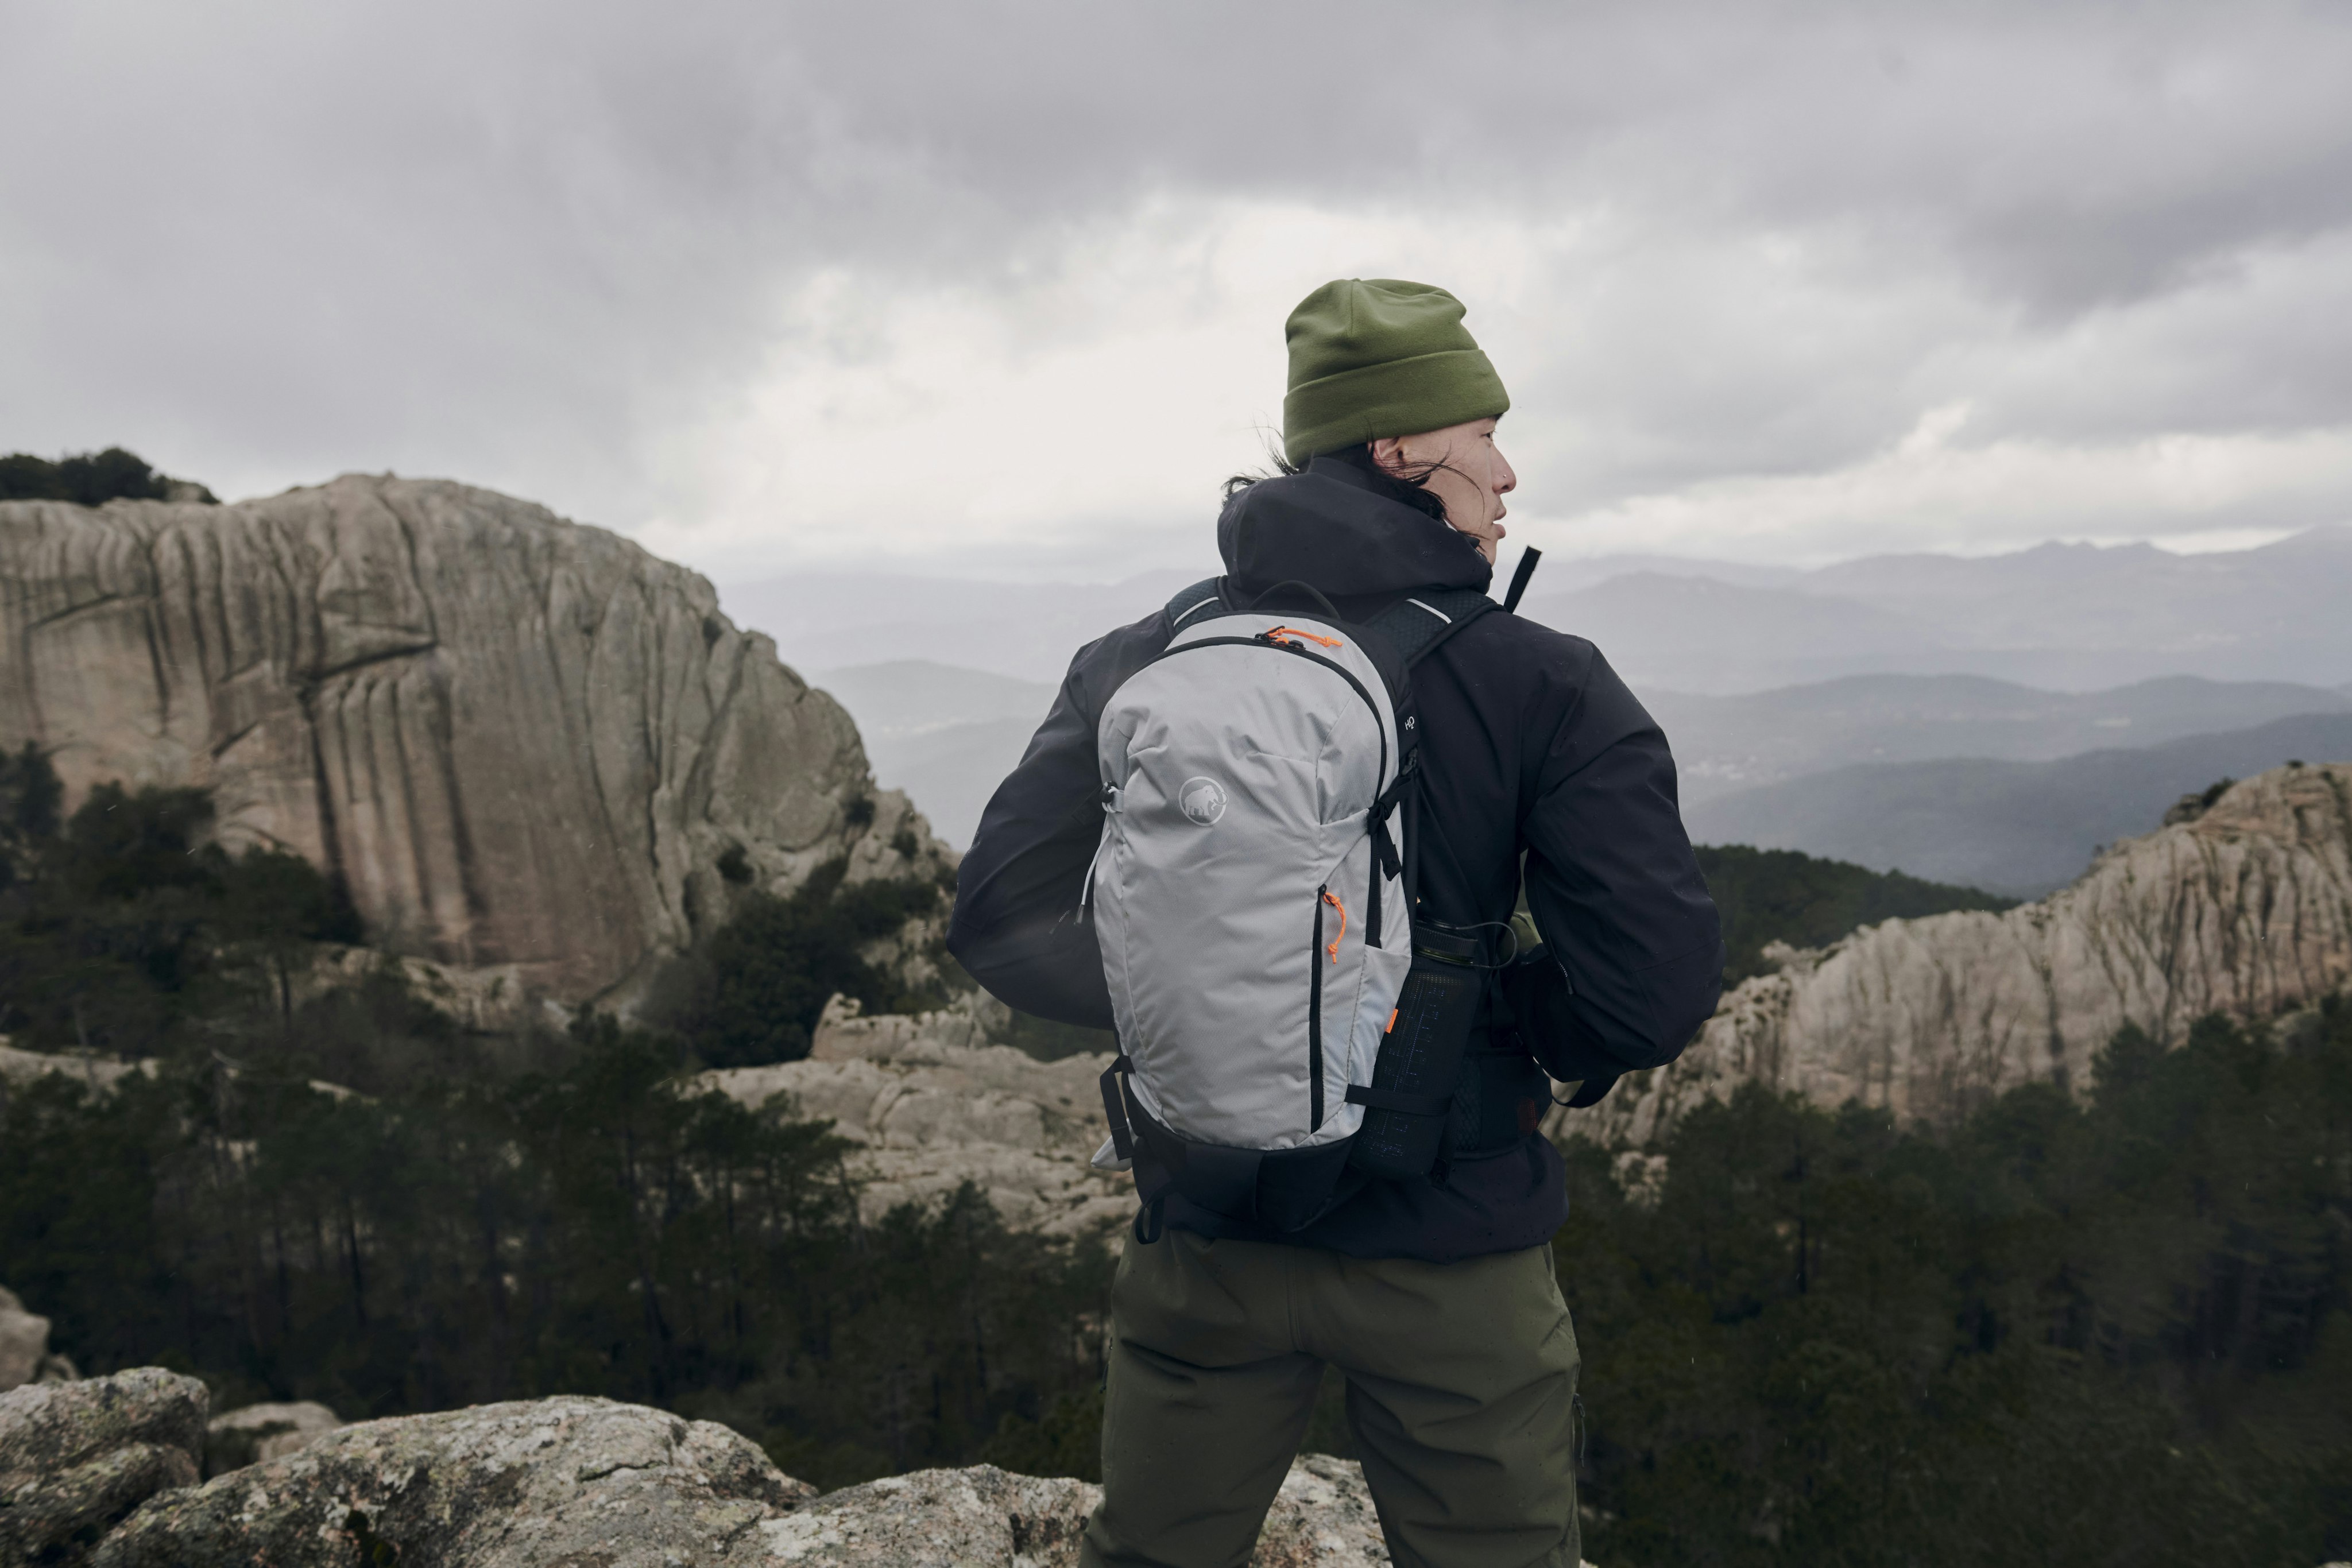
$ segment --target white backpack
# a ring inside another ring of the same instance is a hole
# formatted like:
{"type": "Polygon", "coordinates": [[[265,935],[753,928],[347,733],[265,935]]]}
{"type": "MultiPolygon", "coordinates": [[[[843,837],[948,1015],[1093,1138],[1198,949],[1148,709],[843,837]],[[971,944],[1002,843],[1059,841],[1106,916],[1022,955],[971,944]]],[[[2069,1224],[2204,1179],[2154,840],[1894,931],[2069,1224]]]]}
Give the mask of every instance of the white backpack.
{"type": "Polygon", "coordinates": [[[1414,958],[1403,817],[1418,759],[1407,668],[1492,601],[1470,590],[1401,601],[1362,626],[1347,622],[1313,589],[1283,584],[1319,608],[1306,613],[1232,607],[1215,580],[1171,601],[1175,633],[1164,653],[1128,678],[1107,702],[1097,732],[1105,821],[1088,892],[1122,1053],[1103,1082],[1112,1135],[1096,1163],[1135,1171],[1144,1206],[1136,1234],[1144,1240],[1169,1190],[1216,1212],[1287,1230],[1307,1226],[1353,1190],[1350,1147],[1367,1119],[1444,1116],[1453,1082],[1374,1089],[1374,1070],[1414,958]]]}

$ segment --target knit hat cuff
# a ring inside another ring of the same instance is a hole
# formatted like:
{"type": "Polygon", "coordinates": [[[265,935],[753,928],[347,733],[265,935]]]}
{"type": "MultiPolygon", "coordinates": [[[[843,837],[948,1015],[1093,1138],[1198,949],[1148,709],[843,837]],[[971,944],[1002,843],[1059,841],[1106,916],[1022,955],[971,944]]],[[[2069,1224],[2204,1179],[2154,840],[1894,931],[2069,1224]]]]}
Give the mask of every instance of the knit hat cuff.
{"type": "Polygon", "coordinates": [[[1285,453],[1291,464],[1302,464],[1316,455],[1388,436],[1410,435],[1505,413],[1511,405],[1500,381],[1484,350],[1471,349],[1448,350],[1369,365],[1327,376],[1291,389],[1284,402],[1285,453]]]}

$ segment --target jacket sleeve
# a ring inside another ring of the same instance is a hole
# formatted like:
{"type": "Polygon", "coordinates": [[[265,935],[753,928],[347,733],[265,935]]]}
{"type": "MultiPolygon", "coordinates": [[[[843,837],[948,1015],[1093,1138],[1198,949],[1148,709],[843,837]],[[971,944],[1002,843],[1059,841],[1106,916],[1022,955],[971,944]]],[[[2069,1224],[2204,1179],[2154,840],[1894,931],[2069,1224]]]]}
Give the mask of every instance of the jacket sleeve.
{"type": "Polygon", "coordinates": [[[1568,981],[1564,1008],[1554,1013],[1550,1071],[1564,1081],[1655,1067],[1674,1060],[1713,1012],[1719,998],[1725,953],[1719,920],[1680,818],[1675,765],[1663,732],[1596,650],[1585,679],[1538,763],[1534,797],[1523,827],[1526,885],[1531,914],[1568,981]]]}
{"type": "Polygon", "coordinates": [[[1114,1027],[1110,1002],[1092,921],[1082,904],[1086,878],[1099,842],[1102,817],[1096,731],[1102,708],[1120,683],[1165,647],[1170,632],[1162,612],[1089,643],[1075,657],[1054,704],[1021,760],[992,797],[959,872],[956,902],[948,936],[949,950],[991,994],[1015,1009],[1055,1021],[1107,1030],[1114,1027]]]}

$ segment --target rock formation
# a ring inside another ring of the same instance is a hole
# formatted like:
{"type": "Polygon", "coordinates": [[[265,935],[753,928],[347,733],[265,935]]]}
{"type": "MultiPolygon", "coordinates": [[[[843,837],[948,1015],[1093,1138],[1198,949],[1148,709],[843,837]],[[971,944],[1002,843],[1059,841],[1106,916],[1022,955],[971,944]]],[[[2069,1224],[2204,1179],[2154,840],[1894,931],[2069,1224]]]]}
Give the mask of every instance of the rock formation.
{"type": "Polygon", "coordinates": [[[874,794],[855,728],[838,706],[778,663],[770,639],[729,624],[709,583],[608,532],[568,523],[539,507],[453,483],[347,476],[330,484],[227,507],[119,501],[93,509],[56,502],[0,502],[0,745],[49,747],[72,800],[99,780],[210,787],[226,841],[277,843],[343,874],[368,925],[395,948],[466,967],[509,967],[518,982],[570,1002],[614,992],[724,915],[730,882],[716,868],[736,848],[751,884],[787,890],[822,862],[848,855],[851,879],[940,871],[944,854],[900,796],[874,794]]]}
{"type": "Polygon", "coordinates": [[[70,1381],[78,1375],[72,1363],[65,1356],[52,1353],[47,1346],[52,1322],[47,1317],[30,1312],[12,1291],[0,1286],[0,1394],[28,1384],[70,1381]]]}
{"type": "MultiPolygon", "coordinates": [[[[927,1564],[986,1565],[990,1568],[1075,1568],[1086,1521],[1100,1499],[1100,1488],[1079,1480],[1020,1477],[986,1467],[916,1472],[834,1492],[760,1528],[768,1562],[828,1568],[927,1564]]],[[[1249,1563],[1255,1568],[1367,1568],[1391,1561],[1359,1464],[1352,1461],[1307,1454],[1295,1461],[1269,1511],[1249,1563]]]]}
{"type": "Polygon", "coordinates": [[[860,1202],[868,1219],[904,1201],[937,1202],[968,1179],[986,1192],[1009,1224],[1059,1235],[1102,1235],[1115,1230],[1133,1216],[1134,1201],[1130,1178],[1094,1170],[1087,1163],[1105,1136],[1098,1079],[1109,1058],[1083,1054],[1048,1063],[987,1040],[1007,1017],[1001,1005],[982,997],[949,1010],[916,1016],[862,1016],[855,1001],[836,997],[822,1015],[804,1061],[704,1072],[700,1081],[756,1109],[784,1094],[794,1115],[833,1120],[835,1132],[857,1146],[849,1166],[864,1182],[860,1202]]]}
{"type": "Polygon", "coordinates": [[[597,1398],[562,1397],[362,1423],[327,1434],[299,1451],[155,1498],[97,1546],[89,1562],[116,1568],[174,1568],[190,1563],[363,1564],[394,1560],[380,1544],[407,1562],[529,1568],[574,1563],[639,1564],[758,1562],[756,1527],[814,1495],[814,1489],[782,1476],[755,1446],[725,1427],[597,1398]]]}
{"type": "Polygon", "coordinates": [[[0,1396],[0,1568],[78,1562],[86,1548],[156,1492],[194,1483],[204,1448],[207,1393],[202,1382],[153,1367],[91,1380],[24,1386],[0,1396]]]}
{"type": "Polygon", "coordinates": [[[2176,1045],[2197,1019],[2214,1010],[2256,1019],[2314,1001],[2352,980],[2352,765],[2284,767],[2240,783],[2154,833],[2112,845],[2074,885],[2005,914],[1958,913],[1865,927],[1825,950],[1785,954],[1780,973],[1751,978],[1732,992],[1677,1064],[1625,1079],[1594,1113],[1556,1113],[1551,1127],[1635,1145],[1645,1144],[1695,1102],[1755,1081],[1832,1106],[1854,1098],[1906,1118],[1947,1119],[2004,1090],[2037,1079],[2087,1089],[2095,1055],[2126,1022],[2176,1045]]]}
{"type": "MultiPolygon", "coordinates": [[[[281,1564],[340,1568],[395,1560],[459,1568],[547,1568],[593,1562],[609,1568],[662,1568],[686,1563],[852,1568],[1070,1568],[1100,1489],[1075,1479],[1021,1477],[989,1467],[920,1471],[824,1494],[781,1474],[759,1449],[726,1427],[601,1399],[562,1397],[370,1422],[330,1432],[299,1451],[152,1498],[88,1553],[91,1568],[181,1568],[189,1564],[281,1564]]],[[[1297,1460],[1278,1492],[1251,1560],[1254,1568],[1374,1568],[1390,1561],[1359,1465],[1311,1454],[1297,1460]]]]}

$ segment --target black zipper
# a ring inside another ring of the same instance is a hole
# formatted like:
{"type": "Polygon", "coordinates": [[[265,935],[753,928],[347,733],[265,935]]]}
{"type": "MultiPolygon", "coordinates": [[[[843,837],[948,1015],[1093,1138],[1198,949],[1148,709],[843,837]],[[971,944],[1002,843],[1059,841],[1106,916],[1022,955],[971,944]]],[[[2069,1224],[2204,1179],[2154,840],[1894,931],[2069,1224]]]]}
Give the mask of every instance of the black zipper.
{"type": "Polygon", "coordinates": [[[1320,1009],[1324,950],[1321,939],[1323,925],[1322,911],[1328,890],[1328,883],[1318,889],[1315,904],[1315,915],[1309,959],[1311,975],[1308,1025],[1308,1051],[1310,1080],[1310,1131],[1318,1131],[1324,1116],[1323,1059],[1320,1009]]]}
{"type": "Polygon", "coordinates": [[[1213,637],[1170,647],[1150,662],[1154,664],[1181,653],[1206,647],[1231,645],[1276,649],[1318,664],[1338,674],[1354,690],[1373,717],[1381,747],[1380,770],[1375,779],[1385,779],[1390,768],[1385,728],[1381,726],[1380,709],[1361,682],[1343,665],[1318,653],[1292,643],[1262,636],[1244,637],[1213,637]]]}

